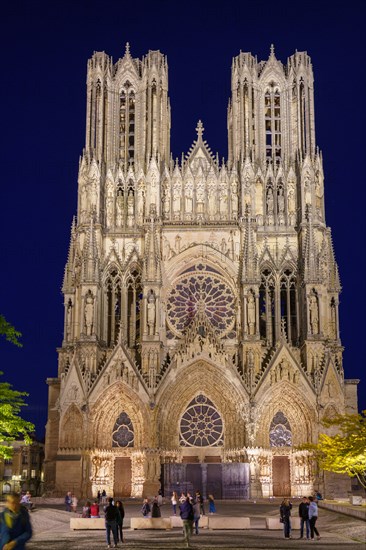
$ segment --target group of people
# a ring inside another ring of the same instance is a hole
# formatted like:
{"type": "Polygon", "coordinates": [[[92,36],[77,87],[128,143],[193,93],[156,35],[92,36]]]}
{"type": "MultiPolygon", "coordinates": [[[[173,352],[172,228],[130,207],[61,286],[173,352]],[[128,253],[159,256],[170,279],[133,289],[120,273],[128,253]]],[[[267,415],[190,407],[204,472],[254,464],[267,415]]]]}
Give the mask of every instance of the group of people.
{"type": "MultiPolygon", "coordinates": [[[[197,536],[199,533],[199,522],[201,515],[205,515],[204,499],[199,490],[195,492],[195,499],[189,492],[185,493],[182,492],[179,498],[179,504],[180,516],[183,522],[183,530],[184,538],[188,548],[190,544],[190,537],[194,531],[197,536]]],[[[213,494],[208,494],[209,508],[209,513],[211,514],[216,513],[216,509],[213,494]]],[[[175,516],[178,502],[178,496],[176,492],[173,491],[171,499],[174,514],[175,516]]]]}
{"type": "MultiPolygon", "coordinates": [[[[303,497],[298,510],[300,521],[300,539],[304,538],[304,525],[306,528],[306,539],[314,540],[315,534],[318,540],[321,538],[318,530],[316,527],[316,523],[318,516],[318,506],[316,501],[319,497],[308,496],[310,497],[303,497]]],[[[283,524],[284,534],[284,538],[288,539],[291,538],[291,516],[292,504],[288,499],[284,499],[281,504],[280,509],[280,520],[283,524]]]]}

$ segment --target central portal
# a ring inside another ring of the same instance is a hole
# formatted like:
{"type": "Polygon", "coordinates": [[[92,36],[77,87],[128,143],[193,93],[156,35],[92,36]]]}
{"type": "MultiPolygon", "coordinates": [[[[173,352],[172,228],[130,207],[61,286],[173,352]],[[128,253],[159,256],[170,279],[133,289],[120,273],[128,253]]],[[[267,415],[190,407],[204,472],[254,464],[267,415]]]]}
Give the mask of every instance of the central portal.
{"type": "Polygon", "coordinates": [[[249,499],[249,464],[243,463],[207,463],[189,463],[169,464],[171,463],[162,465],[162,482],[163,494],[167,497],[174,491],[178,492],[178,496],[181,492],[189,492],[193,495],[196,491],[200,491],[205,500],[210,493],[217,499],[249,499]]]}

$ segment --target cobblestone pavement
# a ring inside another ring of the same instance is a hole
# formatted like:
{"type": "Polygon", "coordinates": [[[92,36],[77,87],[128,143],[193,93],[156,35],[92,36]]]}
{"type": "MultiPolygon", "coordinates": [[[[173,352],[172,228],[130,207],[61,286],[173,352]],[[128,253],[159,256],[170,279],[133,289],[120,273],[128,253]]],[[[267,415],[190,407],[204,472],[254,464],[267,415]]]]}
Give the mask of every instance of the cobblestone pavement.
{"type": "MultiPolygon", "coordinates": [[[[199,536],[192,535],[191,547],[196,550],[213,550],[266,549],[270,550],[285,549],[302,549],[314,546],[320,550],[361,550],[366,548],[366,523],[337,513],[321,510],[317,525],[321,534],[321,541],[298,540],[299,530],[294,530],[292,534],[294,539],[284,541],[282,531],[268,531],[264,529],[265,516],[278,516],[278,503],[267,504],[219,502],[217,507],[221,516],[246,516],[251,518],[251,529],[244,531],[223,531],[201,530],[199,536]]],[[[65,512],[59,507],[39,507],[31,516],[34,532],[34,537],[27,547],[31,550],[97,550],[107,548],[104,531],[70,531],[69,526],[70,513],[65,512]]],[[[128,502],[125,504],[126,514],[125,544],[120,543],[119,547],[131,548],[143,550],[179,550],[185,548],[181,530],[177,529],[169,531],[133,531],[129,529],[129,518],[140,515],[141,504],[128,502]]],[[[162,507],[162,516],[170,516],[170,506],[166,505],[162,507]]],[[[297,502],[292,513],[297,514],[297,502]]]]}

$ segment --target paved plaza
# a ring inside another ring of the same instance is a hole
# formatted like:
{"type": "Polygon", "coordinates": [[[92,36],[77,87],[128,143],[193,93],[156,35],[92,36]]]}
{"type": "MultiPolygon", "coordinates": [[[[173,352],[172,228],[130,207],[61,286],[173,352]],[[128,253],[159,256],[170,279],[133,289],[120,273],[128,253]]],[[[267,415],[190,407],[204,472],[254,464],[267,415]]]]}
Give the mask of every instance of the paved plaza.
{"type": "MultiPolygon", "coordinates": [[[[244,531],[215,531],[201,529],[199,536],[192,535],[191,545],[195,550],[226,549],[302,549],[314,545],[319,549],[360,550],[366,547],[366,523],[361,520],[323,509],[319,510],[318,528],[321,534],[321,540],[313,542],[299,539],[299,530],[292,531],[292,540],[284,540],[282,531],[269,531],[265,529],[265,517],[277,517],[279,502],[223,502],[217,501],[218,515],[251,517],[251,529],[244,531]]],[[[73,550],[92,550],[107,548],[104,531],[70,531],[69,524],[71,514],[64,511],[62,506],[52,506],[40,505],[31,515],[34,532],[34,537],[27,547],[31,550],[63,550],[69,548],[73,550]]],[[[134,531],[129,528],[131,517],[140,517],[141,502],[127,501],[125,505],[126,514],[125,523],[125,544],[119,544],[119,547],[153,550],[177,550],[185,548],[181,530],[159,531],[154,530],[134,531]]],[[[162,508],[162,516],[169,516],[172,508],[166,503],[162,508]]],[[[297,514],[298,502],[294,502],[293,515],[297,514]]]]}

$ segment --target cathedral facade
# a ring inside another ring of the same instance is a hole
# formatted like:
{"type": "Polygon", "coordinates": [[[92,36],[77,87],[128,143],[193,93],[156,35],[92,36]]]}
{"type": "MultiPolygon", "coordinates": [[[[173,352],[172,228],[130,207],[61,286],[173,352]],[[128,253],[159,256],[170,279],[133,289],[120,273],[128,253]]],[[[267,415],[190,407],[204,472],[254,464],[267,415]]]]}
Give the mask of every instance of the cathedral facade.
{"type": "Polygon", "coordinates": [[[199,489],[205,494],[213,492],[218,499],[310,494],[316,487],[335,496],[347,484],[317,470],[308,452],[297,448],[303,443],[316,442],[322,417],[357,410],[357,381],[344,379],[338,311],[340,284],[330,230],[325,221],[323,159],[316,145],[312,64],[306,52],[296,52],[282,65],[272,47],[268,60],[259,62],[252,54],[242,52],[233,59],[228,119],[228,160],[218,160],[204,139],[204,125],[198,121],[195,139],[188,153],[175,161],[170,152],[170,112],[167,58],[158,51],[151,51],[141,59],[132,58],[128,44],[124,56],[115,63],[105,52],[95,52],[87,66],[86,143],[79,164],[77,215],[72,224],[70,245],[63,282],[64,308],[64,337],[59,351],[58,376],[49,380],[49,410],[46,431],[45,477],[48,492],[59,495],[70,489],[80,496],[91,496],[104,489],[110,494],[138,497],[175,490],[199,489]]]}

